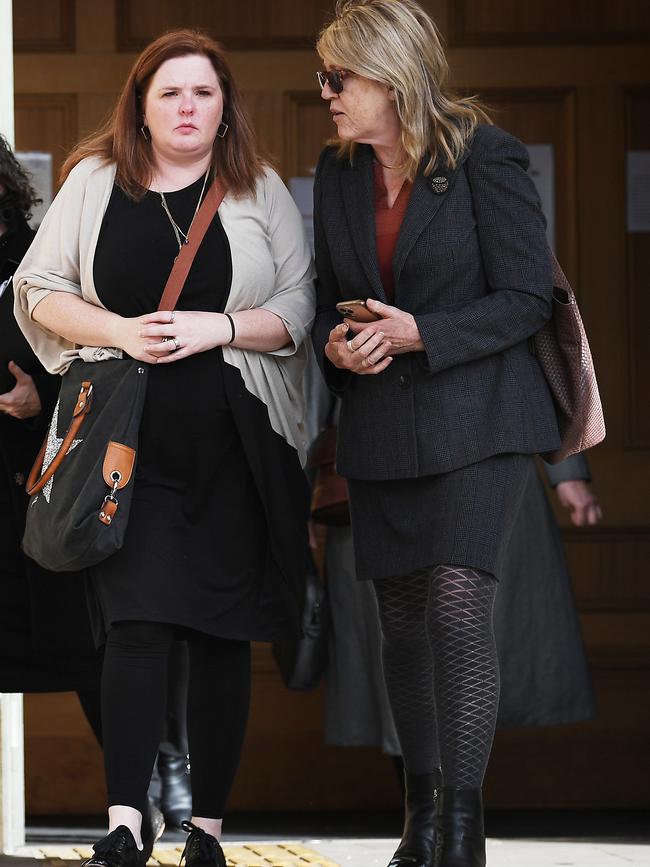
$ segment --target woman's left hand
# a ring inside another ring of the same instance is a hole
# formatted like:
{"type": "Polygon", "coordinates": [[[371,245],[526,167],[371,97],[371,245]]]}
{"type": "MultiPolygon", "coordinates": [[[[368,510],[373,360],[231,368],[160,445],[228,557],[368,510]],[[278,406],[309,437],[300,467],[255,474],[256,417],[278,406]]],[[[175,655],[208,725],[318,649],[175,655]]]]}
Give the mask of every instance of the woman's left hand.
{"type": "Polygon", "coordinates": [[[566,480],[556,485],[556,491],[561,504],[569,510],[572,523],[577,526],[594,526],[601,520],[603,515],[600,504],[589,483],[583,480],[566,480]]]}
{"type": "Polygon", "coordinates": [[[381,320],[369,323],[360,323],[345,318],[345,324],[357,335],[370,326],[375,326],[379,323],[384,336],[382,347],[384,356],[402,354],[409,352],[424,351],[424,345],[421,339],[417,324],[412,315],[396,307],[385,304],[374,299],[368,299],[366,305],[369,310],[381,316],[381,320]]]}
{"type": "Polygon", "coordinates": [[[158,363],[168,363],[227,344],[230,340],[232,332],[228,318],[221,313],[186,311],[157,311],[140,318],[141,327],[140,334],[146,341],[144,349],[158,358],[158,363]]]}

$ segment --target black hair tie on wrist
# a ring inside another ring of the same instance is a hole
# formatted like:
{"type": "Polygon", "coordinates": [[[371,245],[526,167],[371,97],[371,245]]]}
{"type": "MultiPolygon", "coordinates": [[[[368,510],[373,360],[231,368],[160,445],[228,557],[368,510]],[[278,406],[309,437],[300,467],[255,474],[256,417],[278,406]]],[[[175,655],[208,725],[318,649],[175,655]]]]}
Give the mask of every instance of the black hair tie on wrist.
{"type": "Polygon", "coordinates": [[[236,332],[233,318],[230,314],[226,313],[225,314],[230,324],[231,330],[231,339],[227,342],[231,345],[234,341],[236,336],[236,332]]]}

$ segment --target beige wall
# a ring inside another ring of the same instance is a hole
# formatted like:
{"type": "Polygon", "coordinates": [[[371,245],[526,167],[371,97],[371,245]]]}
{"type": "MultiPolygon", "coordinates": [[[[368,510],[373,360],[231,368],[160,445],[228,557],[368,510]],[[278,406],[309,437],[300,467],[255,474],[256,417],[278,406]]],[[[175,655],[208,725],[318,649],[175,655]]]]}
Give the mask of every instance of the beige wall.
{"type": "MultiPolygon", "coordinates": [[[[488,802],[495,806],[650,806],[650,689],[650,588],[647,578],[650,549],[650,404],[646,398],[650,371],[649,317],[650,236],[625,233],[625,150],[650,148],[650,3],[561,0],[429,0],[430,7],[448,40],[453,81],[459,88],[482,93],[496,110],[496,121],[529,143],[552,143],[556,151],[557,252],[575,286],[594,352],[608,424],[608,441],[593,452],[592,467],[606,517],[597,531],[565,530],[569,557],[600,706],[599,721],[567,728],[499,734],[487,781],[488,802]]],[[[168,27],[190,24],[206,27],[225,42],[260,135],[285,177],[308,172],[332,128],[315,88],[313,35],[329,4],[323,0],[138,0],[19,0],[15,5],[16,146],[53,152],[57,167],[70,146],[104,119],[140,45],[168,27]]],[[[292,695],[282,689],[265,646],[255,649],[253,711],[242,768],[232,800],[232,809],[384,807],[395,803],[394,773],[388,762],[370,750],[339,750],[322,746],[322,694],[292,695]]],[[[102,810],[101,759],[72,696],[27,697],[27,798],[30,813],[102,810]]]]}

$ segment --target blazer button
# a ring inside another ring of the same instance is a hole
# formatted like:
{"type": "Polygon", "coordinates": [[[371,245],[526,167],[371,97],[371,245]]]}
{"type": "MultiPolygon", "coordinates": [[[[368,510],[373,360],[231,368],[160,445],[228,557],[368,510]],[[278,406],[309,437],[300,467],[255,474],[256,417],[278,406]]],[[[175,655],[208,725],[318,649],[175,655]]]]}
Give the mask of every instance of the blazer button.
{"type": "Polygon", "coordinates": [[[24,486],[26,481],[25,477],[22,473],[18,472],[14,474],[14,481],[17,486],[24,486]]]}
{"type": "Polygon", "coordinates": [[[399,380],[399,384],[402,389],[408,389],[411,384],[411,377],[408,375],[400,375],[399,380]]]}

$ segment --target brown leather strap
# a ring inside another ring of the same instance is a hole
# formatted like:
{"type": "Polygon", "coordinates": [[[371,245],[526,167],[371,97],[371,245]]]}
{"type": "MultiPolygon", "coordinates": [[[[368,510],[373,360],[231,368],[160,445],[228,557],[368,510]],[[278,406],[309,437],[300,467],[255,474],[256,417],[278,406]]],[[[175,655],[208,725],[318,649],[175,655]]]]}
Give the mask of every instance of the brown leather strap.
{"type": "Polygon", "coordinates": [[[216,177],[200,207],[188,238],[188,243],[183,245],[176,258],[164,289],[158,309],[172,311],[175,307],[199,247],[227,191],[226,187],[222,185],[220,178],[216,177]]]}
{"type": "Polygon", "coordinates": [[[77,401],[74,408],[72,421],[56,455],[42,475],[38,478],[39,472],[42,467],[49,435],[49,431],[28,477],[26,489],[29,496],[39,493],[53,476],[65,457],[85,418],[91,407],[93,392],[93,387],[90,381],[83,381],[77,401]]]}

